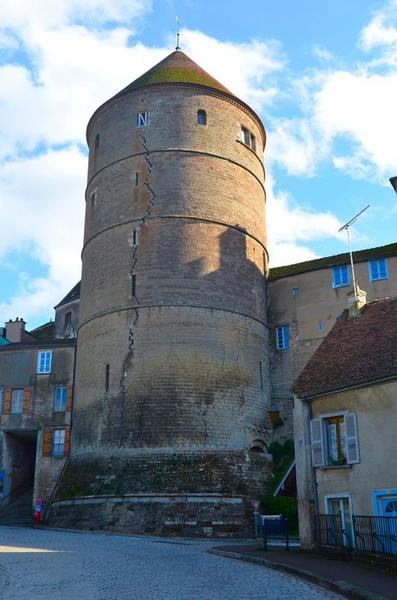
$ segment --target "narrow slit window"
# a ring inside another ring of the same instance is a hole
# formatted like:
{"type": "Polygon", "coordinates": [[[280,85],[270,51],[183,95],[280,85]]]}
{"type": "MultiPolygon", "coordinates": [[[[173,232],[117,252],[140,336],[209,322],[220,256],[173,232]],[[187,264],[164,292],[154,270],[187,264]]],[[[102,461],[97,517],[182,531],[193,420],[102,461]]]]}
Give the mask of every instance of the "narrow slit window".
{"type": "Polygon", "coordinates": [[[133,246],[136,246],[137,244],[137,231],[135,228],[133,231],[133,238],[132,243],[133,241],[133,246]]]}
{"type": "Polygon", "coordinates": [[[100,135],[101,134],[97,133],[95,139],[95,150],[98,149],[100,142],[100,135]]]}
{"type": "Polygon", "coordinates": [[[137,115],[137,126],[139,127],[143,127],[147,125],[148,123],[148,112],[146,111],[139,111],[137,115]]]}
{"type": "Polygon", "coordinates": [[[93,192],[91,195],[91,205],[92,207],[95,206],[96,202],[96,192],[93,192]]]}
{"type": "Polygon", "coordinates": [[[262,361],[259,361],[259,369],[260,383],[260,387],[262,391],[263,389],[263,376],[262,361]]]}
{"type": "Polygon", "coordinates": [[[138,186],[139,182],[139,174],[137,171],[135,174],[135,186],[138,186]]]}
{"type": "Polygon", "coordinates": [[[131,276],[131,294],[133,297],[136,296],[136,276],[137,275],[133,274],[131,276]]]}
{"type": "Polygon", "coordinates": [[[206,111],[201,109],[197,111],[197,124],[202,125],[206,125],[207,123],[207,118],[206,111]]]}
{"type": "Polygon", "coordinates": [[[105,391],[108,392],[109,390],[109,379],[110,365],[108,364],[106,364],[105,371],[105,391]]]}

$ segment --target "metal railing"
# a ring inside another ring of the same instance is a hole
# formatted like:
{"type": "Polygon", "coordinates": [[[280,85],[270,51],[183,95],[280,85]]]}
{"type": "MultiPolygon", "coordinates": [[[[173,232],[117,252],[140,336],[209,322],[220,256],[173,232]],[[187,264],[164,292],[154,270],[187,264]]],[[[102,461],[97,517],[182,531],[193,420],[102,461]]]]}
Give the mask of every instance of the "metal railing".
{"type": "Polygon", "coordinates": [[[340,515],[326,514],[318,514],[315,519],[315,525],[314,529],[315,533],[315,539],[316,543],[322,546],[327,546],[344,547],[344,530],[342,524],[342,519],[340,515]]]}
{"type": "Polygon", "coordinates": [[[356,550],[364,552],[372,552],[395,555],[397,554],[397,516],[353,516],[353,525],[355,536],[355,546],[356,550]]]}
{"type": "Polygon", "coordinates": [[[314,530],[316,543],[321,546],[329,546],[348,549],[368,553],[378,553],[392,555],[397,555],[397,516],[381,516],[353,515],[351,527],[349,531],[343,527],[342,515],[324,514],[320,514],[315,517],[314,530]]]}

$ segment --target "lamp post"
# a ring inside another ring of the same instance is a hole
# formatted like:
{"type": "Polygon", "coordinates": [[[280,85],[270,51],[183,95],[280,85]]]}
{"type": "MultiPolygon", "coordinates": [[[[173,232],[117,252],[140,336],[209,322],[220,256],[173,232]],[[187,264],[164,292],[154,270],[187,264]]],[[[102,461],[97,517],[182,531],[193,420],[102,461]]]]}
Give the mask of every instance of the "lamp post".
{"type": "Polygon", "coordinates": [[[390,184],[391,184],[393,188],[397,195],[397,176],[395,176],[390,178],[389,177],[390,184]]]}

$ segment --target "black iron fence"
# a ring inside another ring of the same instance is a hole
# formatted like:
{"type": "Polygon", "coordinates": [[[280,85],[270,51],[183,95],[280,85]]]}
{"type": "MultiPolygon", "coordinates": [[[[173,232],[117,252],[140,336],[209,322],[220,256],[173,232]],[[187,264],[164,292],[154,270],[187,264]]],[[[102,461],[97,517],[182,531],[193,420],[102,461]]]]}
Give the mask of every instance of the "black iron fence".
{"type": "Polygon", "coordinates": [[[397,516],[363,516],[353,515],[351,523],[347,524],[343,520],[341,515],[321,514],[316,516],[315,521],[315,542],[321,546],[332,546],[342,548],[346,548],[362,552],[377,553],[392,555],[397,555],[397,516]]]}

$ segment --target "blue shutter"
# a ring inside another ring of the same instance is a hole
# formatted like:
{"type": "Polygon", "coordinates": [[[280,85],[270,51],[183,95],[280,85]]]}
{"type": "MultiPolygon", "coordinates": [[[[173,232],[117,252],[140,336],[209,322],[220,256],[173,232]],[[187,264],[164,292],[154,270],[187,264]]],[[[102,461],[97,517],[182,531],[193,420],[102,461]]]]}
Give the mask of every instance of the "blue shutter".
{"type": "Polygon", "coordinates": [[[333,287],[338,287],[341,285],[340,278],[340,272],[338,267],[334,267],[333,270],[333,287]]]}
{"type": "Polygon", "coordinates": [[[310,433],[311,443],[312,459],[313,467],[319,467],[324,466],[325,462],[324,450],[323,435],[323,428],[322,419],[321,418],[317,419],[310,420],[310,433]]]}
{"type": "Polygon", "coordinates": [[[283,329],[283,348],[286,349],[289,347],[289,331],[288,326],[284,326],[283,329]]]}
{"type": "Polygon", "coordinates": [[[387,272],[386,261],[385,259],[381,259],[378,261],[379,273],[379,278],[384,279],[388,278],[387,277],[387,272]]]}
{"type": "Polygon", "coordinates": [[[346,266],[342,266],[341,269],[341,285],[348,285],[349,283],[349,276],[348,267],[346,266]]]}
{"type": "Polygon", "coordinates": [[[370,280],[373,281],[377,279],[378,279],[377,274],[378,274],[377,261],[373,260],[369,262],[370,280]]]}

